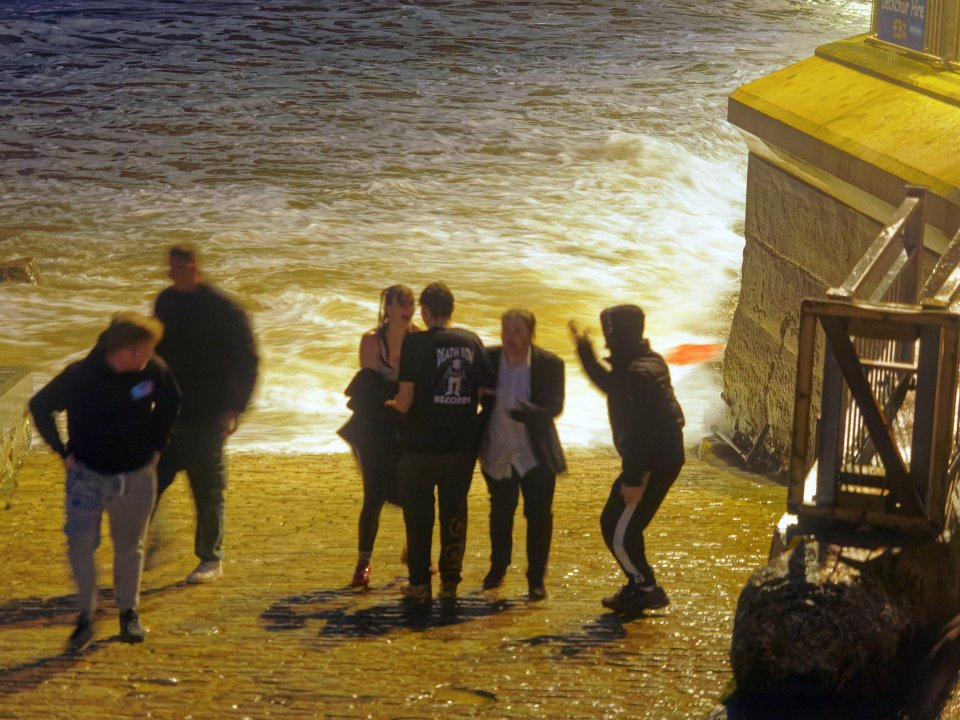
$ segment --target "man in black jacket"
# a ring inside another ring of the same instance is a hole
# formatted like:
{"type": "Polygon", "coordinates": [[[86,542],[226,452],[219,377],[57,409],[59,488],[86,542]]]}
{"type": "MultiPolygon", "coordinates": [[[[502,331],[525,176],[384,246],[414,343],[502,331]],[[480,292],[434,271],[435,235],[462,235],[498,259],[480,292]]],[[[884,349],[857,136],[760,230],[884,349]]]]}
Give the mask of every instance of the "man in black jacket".
{"type": "Polygon", "coordinates": [[[188,245],[177,245],[168,251],[169,276],[173,284],[157,296],[154,315],[164,324],[165,334],[156,351],[171,368],[183,393],[183,403],[179,420],[168,450],[162,455],[158,468],[158,499],[182,469],[187,472],[196,508],[195,552],[201,562],[186,578],[188,583],[212,582],[222,576],[222,545],[224,536],[226,473],[223,458],[225,439],[236,430],[239,415],[246,409],[257,377],[258,358],[249,320],[240,305],[211,285],[203,282],[194,249],[188,245]]]}
{"type": "Polygon", "coordinates": [[[565,395],[563,362],[557,355],[533,344],[536,320],[532,312],[514,307],[501,317],[501,346],[486,351],[497,374],[496,391],[483,397],[484,430],[479,461],[490,496],[490,519],[491,565],[482,585],[487,590],[500,587],[511,562],[514,514],[522,491],[527,524],[528,598],[539,601],[546,597],[544,579],[552,536],[552,505],[557,475],[567,469],[553,419],[562,412],[565,395]]]}
{"type": "Polygon", "coordinates": [[[78,589],[80,612],[68,649],[81,653],[93,639],[97,592],[95,552],[99,544],[102,513],[107,511],[114,548],[114,596],[120,612],[120,641],[133,643],[145,640],[146,634],[137,613],[145,536],[155,499],[157,459],[166,446],[178,412],[180,394],[171,372],[152,353],[163,331],[158,321],[130,313],[116,315],[87,358],[70,365],[31,398],[30,407],[39,434],[62,459],[66,475],[66,526],[69,559],[78,589]],[[67,413],[68,443],[62,441],[53,415],[63,410],[67,413]]]}
{"type": "Polygon", "coordinates": [[[596,358],[590,339],[571,320],[570,327],[579,357],[588,376],[606,395],[614,444],[622,459],[622,472],[615,482],[601,516],[601,527],[606,544],[627,576],[627,584],[617,593],[602,600],[603,605],[618,613],[627,614],[666,606],[669,601],[663,589],[656,583],[653,571],[646,558],[643,534],[679,473],[684,461],[682,433],[685,418],[672,390],[668,367],[662,357],[650,349],[649,342],[643,338],[644,314],[638,306],[621,305],[604,310],[600,316],[609,356],[610,369],[604,368],[596,358]]]}

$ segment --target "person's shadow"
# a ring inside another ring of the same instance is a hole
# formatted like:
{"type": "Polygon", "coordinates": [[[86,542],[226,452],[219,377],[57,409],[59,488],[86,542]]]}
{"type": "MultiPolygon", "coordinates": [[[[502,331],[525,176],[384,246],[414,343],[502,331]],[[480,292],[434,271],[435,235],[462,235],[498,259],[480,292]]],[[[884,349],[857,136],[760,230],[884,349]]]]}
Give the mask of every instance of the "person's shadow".
{"type": "Polygon", "coordinates": [[[349,588],[321,590],[282,598],[266,609],[260,617],[263,627],[270,632],[281,632],[302,629],[312,622],[322,622],[318,635],[323,645],[359,639],[381,637],[401,629],[423,632],[436,628],[466,623],[503,612],[521,610],[527,606],[525,601],[496,599],[477,593],[466,594],[450,600],[436,599],[428,603],[410,603],[398,598],[402,578],[397,578],[386,586],[373,591],[358,593],[349,588]]]}
{"type": "MultiPolygon", "coordinates": [[[[357,593],[349,589],[326,589],[282,598],[261,613],[261,624],[268,632],[280,632],[303,629],[313,622],[322,623],[317,635],[324,646],[357,639],[382,637],[401,629],[417,632],[425,632],[436,628],[467,623],[505,612],[522,613],[533,611],[537,604],[522,600],[498,598],[495,593],[480,592],[463,595],[452,601],[435,600],[431,603],[410,604],[396,598],[402,578],[397,579],[374,592],[357,593]]],[[[574,656],[586,650],[622,640],[627,634],[625,624],[646,616],[641,613],[630,615],[607,613],[586,624],[581,632],[537,635],[520,641],[525,645],[557,645],[557,657],[574,656]]]]}
{"type": "MultiPolygon", "coordinates": [[[[56,676],[71,669],[81,660],[102,648],[119,641],[119,633],[91,643],[82,653],[77,654],[66,649],[67,629],[72,627],[77,615],[77,594],[50,597],[34,597],[11,600],[0,603],[0,628],[51,626],[63,626],[65,630],[64,637],[64,648],[62,652],[8,667],[0,667],[0,698],[36,688],[56,676]]],[[[186,583],[181,581],[170,585],[142,590],[140,595],[147,596],[164,593],[188,587],[186,583]]],[[[113,601],[113,592],[107,589],[98,590],[98,607],[110,606],[113,601]]]]}
{"type": "Polygon", "coordinates": [[[591,621],[584,624],[581,631],[568,633],[538,635],[525,640],[523,644],[532,645],[555,646],[556,657],[560,658],[576,656],[585,651],[617,643],[627,637],[628,632],[626,626],[634,621],[650,617],[650,612],[639,611],[634,613],[620,614],[608,612],[591,621]]]}

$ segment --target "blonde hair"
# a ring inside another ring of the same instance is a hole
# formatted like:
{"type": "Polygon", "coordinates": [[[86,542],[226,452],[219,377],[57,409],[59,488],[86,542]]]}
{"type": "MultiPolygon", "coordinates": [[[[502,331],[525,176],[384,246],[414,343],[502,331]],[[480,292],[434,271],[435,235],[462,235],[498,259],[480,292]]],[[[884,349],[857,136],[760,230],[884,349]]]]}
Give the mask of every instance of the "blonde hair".
{"type": "Polygon", "coordinates": [[[155,345],[159,343],[163,336],[163,325],[158,319],[133,312],[120,312],[115,314],[106,330],[99,337],[105,352],[112,352],[125,348],[135,346],[145,342],[155,345]]]}

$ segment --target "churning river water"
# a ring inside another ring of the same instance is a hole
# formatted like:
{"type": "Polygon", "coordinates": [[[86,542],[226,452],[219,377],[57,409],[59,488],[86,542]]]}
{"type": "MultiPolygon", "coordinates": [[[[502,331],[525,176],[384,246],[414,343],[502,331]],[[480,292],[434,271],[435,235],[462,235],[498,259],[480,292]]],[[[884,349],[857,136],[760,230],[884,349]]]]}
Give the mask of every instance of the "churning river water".
{"type": "MultiPolygon", "coordinates": [[[[347,415],[342,392],[356,368],[359,336],[376,323],[379,290],[400,281],[418,290],[434,278],[448,282],[457,298],[456,322],[497,343],[502,310],[525,305],[538,316],[538,341],[568,360],[567,408],[558,428],[567,446],[598,446],[609,442],[604,406],[578,369],[564,325],[569,317],[594,325],[603,306],[631,301],[645,307],[652,344],[663,353],[682,345],[722,343],[737,294],[747,147],[725,118],[728,93],[748,81],[811,54],[817,45],[868,30],[870,2],[849,0],[628,1],[394,0],[3,0],[0,4],[0,261],[33,255],[42,274],[39,285],[0,284],[0,365],[27,365],[39,384],[89,347],[114,310],[148,310],[164,285],[164,248],[177,240],[198,245],[207,277],[240,299],[251,313],[264,362],[255,400],[233,444],[240,449],[289,452],[345,450],[334,431],[347,415]]],[[[676,364],[671,372],[688,420],[687,441],[696,442],[723,413],[715,364],[676,364]]]]}

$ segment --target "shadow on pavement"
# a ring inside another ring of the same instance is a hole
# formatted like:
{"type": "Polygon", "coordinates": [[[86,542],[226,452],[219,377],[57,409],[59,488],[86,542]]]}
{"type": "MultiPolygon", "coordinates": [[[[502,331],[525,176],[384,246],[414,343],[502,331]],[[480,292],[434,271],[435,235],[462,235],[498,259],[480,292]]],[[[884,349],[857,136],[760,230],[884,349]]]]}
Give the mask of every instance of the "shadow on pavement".
{"type": "Polygon", "coordinates": [[[626,615],[609,612],[588,623],[584,624],[581,632],[571,633],[542,635],[534,636],[522,642],[527,645],[556,645],[556,657],[570,657],[575,656],[586,650],[593,649],[600,646],[617,643],[628,635],[625,625],[635,620],[650,616],[644,613],[626,615]]]}
{"type": "MultiPolygon", "coordinates": [[[[45,625],[72,623],[78,611],[77,594],[73,594],[50,597],[33,597],[11,600],[0,603],[0,627],[8,627],[20,625],[31,625],[43,621],[45,625]]],[[[167,585],[141,590],[141,597],[148,597],[189,587],[185,580],[167,585]]],[[[113,594],[111,589],[99,589],[98,594],[98,607],[109,606],[113,601],[113,594]]]]}
{"type": "Polygon", "coordinates": [[[526,601],[491,599],[479,594],[463,595],[454,600],[435,599],[430,603],[416,604],[406,603],[399,598],[399,580],[374,593],[357,593],[347,589],[321,590],[310,593],[285,597],[275,603],[261,614],[261,621],[267,631],[279,632],[302,629],[311,621],[320,621],[324,623],[319,633],[320,637],[332,641],[384,636],[398,629],[418,631],[470,622],[476,619],[527,607],[526,601]],[[371,598],[378,600],[380,595],[385,595],[385,601],[370,604],[371,598]]]}
{"type": "MultiPolygon", "coordinates": [[[[0,626],[4,627],[28,624],[34,624],[44,619],[47,624],[60,624],[61,616],[75,616],[77,612],[77,594],[72,594],[48,598],[35,597],[6,601],[0,604],[0,626]]],[[[112,597],[112,593],[101,591],[98,595],[99,601],[109,601],[112,597]]]]}
{"type": "MultiPolygon", "coordinates": [[[[425,604],[407,604],[398,597],[399,580],[374,593],[357,593],[347,589],[322,590],[283,598],[261,613],[261,623],[268,632],[281,632],[299,630],[316,621],[324,623],[319,631],[320,641],[334,642],[385,636],[399,629],[421,632],[441,627],[466,623],[505,612],[526,612],[531,606],[526,600],[509,600],[482,593],[467,594],[454,600],[438,600],[425,604]],[[377,601],[382,594],[390,599],[371,604],[371,597],[377,601]]],[[[569,657],[599,646],[616,643],[627,636],[625,624],[644,616],[626,616],[608,613],[584,625],[581,632],[561,634],[539,635],[522,640],[521,644],[531,646],[556,644],[556,657],[569,657]]]]}
{"type": "MultiPolygon", "coordinates": [[[[83,655],[77,655],[65,652],[7,668],[0,669],[0,697],[12,695],[35,689],[57,675],[68,671],[83,659],[83,655]]],[[[111,641],[101,641],[90,645],[84,655],[94,652],[98,646],[111,641]]]]}
{"type": "MultiPolygon", "coordinates": [[[[100,648],[118,641],[118,634],[92,643],[83,653],[77,654],[67,651],[9,667],[0,667],[0,696],[12,695],[24,691],[34,689],[56,675],[68,671],[82,659],[88,657],[100,648]]],[[[7,601],[0,604],[0,627],[29,626],[72,626],[77,614],[77,594],[71,594],[47,598],[35,597],[7,601]]],[[[143,590],[140,596],[150,596],[188,587],[187,583],[181,581],[166,586],[143,590]]],[[[98,590],[98,617],[103,615],[102,608],[113,602],[113,592],[108,589],[98,590]]],[[[62,638],[65,647],[69,633],[65,631],[62,638]]],[[[99,625],[104,623],[98,619],[99,625]]]]}

